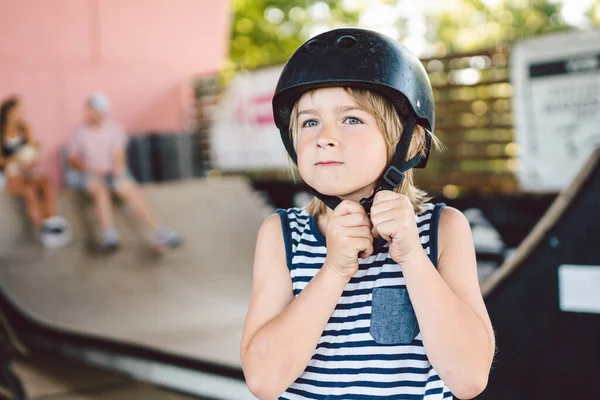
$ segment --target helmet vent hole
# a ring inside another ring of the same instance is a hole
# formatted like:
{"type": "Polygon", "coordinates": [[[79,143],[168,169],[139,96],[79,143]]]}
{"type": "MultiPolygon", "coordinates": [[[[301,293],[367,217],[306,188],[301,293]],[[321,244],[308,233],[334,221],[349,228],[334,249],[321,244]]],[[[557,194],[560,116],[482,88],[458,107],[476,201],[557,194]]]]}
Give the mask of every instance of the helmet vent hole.
{"type": "Polygon", "coordinates": [[[300,50],[301,53],[303,54],[307,54],[313,51],[316,46],[317,46],[317,42],[316,40],[312,40],[305,44],[300,50]]]}
{"type": "Polygon", "coordinates": [[[337,47],[343,49],[347,49],[353,47],[356,43],[357,41],[355,37],[347,35],[345,35],[337,39],[336,44],[337,47]]]}

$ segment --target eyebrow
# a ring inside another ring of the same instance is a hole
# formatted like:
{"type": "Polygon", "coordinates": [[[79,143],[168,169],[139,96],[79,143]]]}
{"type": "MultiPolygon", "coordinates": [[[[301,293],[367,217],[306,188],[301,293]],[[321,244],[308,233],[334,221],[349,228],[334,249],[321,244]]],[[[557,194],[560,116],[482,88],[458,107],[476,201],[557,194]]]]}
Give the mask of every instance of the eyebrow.
{"type": "MultiPolygon", "coordinates": [[[[338,106],[333,110],[337,113],[341,113],[345,112],[358,110],[359,111],[364,111],[364,110],[357,106],[338,106]]],[[[298,112],[298,116],[305,114],[315,115],[319,113],[314,109],[305,109],[307,110],[302,110],[298,112]]]]}

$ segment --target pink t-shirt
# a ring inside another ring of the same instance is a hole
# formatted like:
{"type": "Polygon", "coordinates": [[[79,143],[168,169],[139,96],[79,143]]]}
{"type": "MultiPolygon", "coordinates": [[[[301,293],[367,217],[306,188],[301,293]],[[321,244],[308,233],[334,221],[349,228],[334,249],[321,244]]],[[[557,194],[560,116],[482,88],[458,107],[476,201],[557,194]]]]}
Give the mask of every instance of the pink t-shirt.
{"type": "Polygon", "coordinates": [[[116,150],[125,150],[128,138],[126,133],[122,127],[116,122],[109,120],[103,120],[101,127],[91,127],[86,124],[82,124],[76,127],[68,146],[68,150],[69,156],[75,156],[83,163],[85,167],[94,170],[101,171],[105,173],[112,173],[114,168],[114,159],[116,150]]]}

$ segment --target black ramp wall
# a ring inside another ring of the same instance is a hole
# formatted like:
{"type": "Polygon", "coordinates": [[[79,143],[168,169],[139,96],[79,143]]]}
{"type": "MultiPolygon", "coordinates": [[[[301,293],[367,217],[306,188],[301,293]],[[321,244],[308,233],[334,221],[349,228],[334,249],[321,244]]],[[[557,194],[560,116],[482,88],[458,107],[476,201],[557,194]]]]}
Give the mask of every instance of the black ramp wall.
{"type": "Polygon", "coordinates": [[[496,334],[497,351],[487,390],[478,398],[487,399],[600,399],[600,278],[600,149],[598,149],[568,188],[561,193],[548,211],[506,264],[484,284],[482,289],[496,334]]]}

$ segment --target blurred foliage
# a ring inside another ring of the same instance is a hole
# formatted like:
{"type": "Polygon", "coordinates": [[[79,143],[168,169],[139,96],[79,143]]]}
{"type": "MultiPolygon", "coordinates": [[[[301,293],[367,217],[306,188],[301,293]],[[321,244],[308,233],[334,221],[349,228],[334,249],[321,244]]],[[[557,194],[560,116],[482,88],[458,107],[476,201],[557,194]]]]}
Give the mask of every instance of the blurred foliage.
{"type": "Polygon", "coordinates": [[[234,13],[231,30],[230,58],[233,68],[239,68],[252,69],[263,66],[272,65],[285,62],[293,52],[297,48],[318,29],[325,30],[341,24],[353,26],[358,22],[358,13],[344,10],[341,6],[342,0],[317,1],[313,0],[234,0],[234,13]]]}
{"type": "MultiPolygon", "coordinates": [[[[563,20],[561,10],[566,3],[584,0],[454,0],[453,7],[426,7],[425,12],[426,31],[423,36],[428,44],[424,56],[479,50],[501,44],[508,44],[526,37],[564,30],[600,27],[600,0],[591,0],[589,8],[585,14],[585,23],[574,26],[563,20]]],[[[251,69],[285,62],[298,46],[313,35],[336,26],[358,26],[361,15],[375,4],[401,5],[399,7],[411,7],[410,0],[387,0],[353,1],[363,5],[349,10],[344,0],[234,0],[234,14],[231,27],[231,37],[228,70],[251,69]]],[[[395,24],[400,40],[405,39],[410,21],[402,17],[401,11],[395,24]]]]}
{"type": "Polygon", "coordinates": [[[436,27],[435,34],[435,41],[436,47],[440,53],[455,53],[471,51],[492,47],[501,44],[509,44],[517,40],[528,37],[553,32],[568,30],[574,28],[562,21],[560,13],[563,4],[553,3],[543,0],[522,1],[516,0],[503,0],[492,6],[487,6],[483,0],[462,0],[460,5],[455,9],[446,11],[432,18],[431,23],[436,27]]]}

